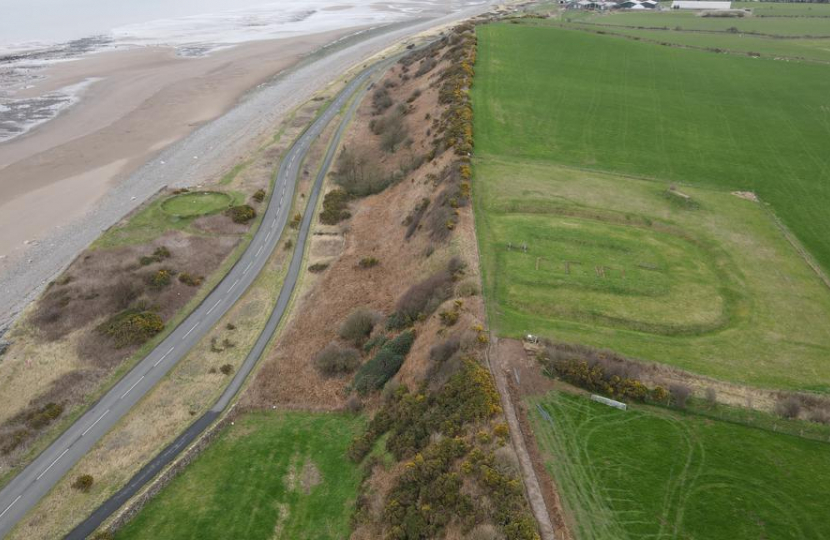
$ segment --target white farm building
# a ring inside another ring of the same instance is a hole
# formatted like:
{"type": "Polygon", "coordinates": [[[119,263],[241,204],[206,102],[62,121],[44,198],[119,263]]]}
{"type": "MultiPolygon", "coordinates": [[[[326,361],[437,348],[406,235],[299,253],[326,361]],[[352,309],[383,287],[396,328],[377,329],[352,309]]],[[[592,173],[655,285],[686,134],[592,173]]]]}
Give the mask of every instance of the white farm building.
{"type": "Polygon", "coordinates": [[[731,10],[731,1],[709,1],[705,0],[701,1],[695,0],[674,0],[671,5],[671,9],[690,10],[731,10]]]}

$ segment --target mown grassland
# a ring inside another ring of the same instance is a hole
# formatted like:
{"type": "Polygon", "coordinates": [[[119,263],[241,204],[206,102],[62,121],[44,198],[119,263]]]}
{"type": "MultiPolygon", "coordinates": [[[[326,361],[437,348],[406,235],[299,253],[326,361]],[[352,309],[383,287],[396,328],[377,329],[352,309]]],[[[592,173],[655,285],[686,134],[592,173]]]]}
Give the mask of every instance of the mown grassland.
{"type": "Polygon", "coordinates": [[[826,458],[830,446],[824,443],[691,415],[644,407],[622,412],[590,401],[586,398],[556,392],[527,399],[534,432],[548,468],[555,477],[579,540],[618,540],[648,538],[743,539],[753,538],[814,539],[830,537],[830,523],[827,519],[825,497],[830,464],[826,458]]]}
{"type": "Polygon", "coordinates": [[[667,193],[668,183],[594,172],[545,162],[491,157],[475,159],[476,187],[474,191],[485,290],[493,328],[502,335],[518,337],[530,333],[617,350],[631,356],[666,363],[725,380],[752,384],[824,391],[830,388],[830,326],[830,295],[823,284],[782,235],[772,218],[760,205],[723,191],[685,186],[678,188],[689,200],[667,193]],[[520,250],[521,243],[528,243],[528,252],[520,250]]]}
{"type": "Polygon", "coordinates": [[[359,468],[346,458],[346,450],[353,437],[363,429],[364,420],[359,416],[297,412],[250,413],[238,419],[177,478],[115,537],[119,539],[212,539],[242,538],[253,540],[308,538],[313,539],[338,539],[347,537],[350,530],[349,520],[360,479],[359,468]]]}
{"type": "Polygon", "coordinates": [[[164,211],[172,216],[181,217],[189,217],[205,215],[218,212],[229,207],[232,203],[234,199],[231,195],[222,192],[206,191],[194,192],[183,193],[169,197],[162,203],[161,207],[164,211]]]}
{"type": "Polygon", "coordinates": [[[732,56],[675,48],[557,28],[497,24],[479,28],[479,57],[474,91],[476,156],[512,156],[718,188],[755,191],[780,216],[825,268],[830,270],[830,212],[830,154],[826,148],[830,135],[830,66],[732,56]]]}

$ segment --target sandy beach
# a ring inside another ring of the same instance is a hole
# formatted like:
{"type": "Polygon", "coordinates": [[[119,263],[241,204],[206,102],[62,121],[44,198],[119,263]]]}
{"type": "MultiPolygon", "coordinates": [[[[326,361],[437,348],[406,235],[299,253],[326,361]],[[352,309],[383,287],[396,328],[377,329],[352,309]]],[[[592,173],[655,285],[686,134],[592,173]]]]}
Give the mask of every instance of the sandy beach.
{"type": "Polygon", "coordinates": [[[25,135],[0,145],[0,257],[0,270],[29,244],[41,240],[51,232],[88,211],[113,184],[122,180],[152,156],[201,125],[222,115],[247,91],[294,64],[303,56],[355,29],[346,29],[307,36],[244,44],[206,57],[190,58],[176,56],[172,49],[158,48],[105,52],[50,67],[43,82],[21,95],[52,91],[90,79],[99,79],[86,89],[80,102],[49,122],[25,135]]]}

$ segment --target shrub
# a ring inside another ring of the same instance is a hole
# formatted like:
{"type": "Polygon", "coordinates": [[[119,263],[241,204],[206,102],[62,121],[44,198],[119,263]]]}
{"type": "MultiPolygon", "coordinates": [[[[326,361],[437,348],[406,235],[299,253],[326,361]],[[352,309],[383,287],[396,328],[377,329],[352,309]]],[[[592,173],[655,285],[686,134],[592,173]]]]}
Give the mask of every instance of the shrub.
{"type": "Polygon", "coordinates": [[[230,364],[223,364],[219,369],[220,372],[224,375],[230,375],[234,370],[233,366],[230,364]]]}
{"type": "Polygon", "coordinates": [[[776,404],[775,409],[776,414],[787,419],[793,419],[799,416],[801,409],[801,403],[795,396],[790,396],[779,400],[776,404]]]}
{"type": "Polygon", "coordinates": [[[172,271],[168,269],[160,269],[148,276],[148,284],[152,287],[158,289],[168,286],[172,280],[172,271]]]}
{"type": "Polygon", "coordinates": [[[225,213],[231,218],[234,223],[244,224],[250,221],[256,217],[256,212],[254,208],[246,204],[230,207],[225,213]]]}
{"type": "Polygon", "coordinates": [[[232,322],[231,324],[230,322],[226,324],[226,328],[227,330],[232,331],[236,329],[236,327],[232,322]]]}
{"type": "Polygon", "coordinates": [[[160,262],[171,257],[171,253],[168,248],[164,246],[160,246],[154,250],[153,254],[148,256],[144,256],[140,257],[139,261],[142,266],[146,266],[151,264],[160,262]]]}
{"type": "Polygon", "coordinates": [[[570,383],[588,390],[620,399],[665,403],[670,394],[660,386],[649,388],[638,379],[643,368],[640,364],[609,351],[602,351],[583,346],[559,343],[549,345],[540,356],[540,360],[548,370],[570,383]]]}
{"type": "Polygon", "coordinates": [[[447,270],[442,270],[423,281],[413,285],[401,296],[397,303],[397,313],[413,321],[420,317],[429,315],[442,303],[452,295],[452,276],[447,270]]]}
{"type": "Polygon", "coordinates": [[[64,410],[64,406],[53,402],[51,402],[41,407],[29,412],[25,420],[28,427],[35,430],[39,430],[48,425],[62,414],[64,410]]]}
{"type": "Polygon", "coordinates": [[[443,325],[448,327],[456,324],[460,316],[459,311],[455,310],[446,310],[439,313],[439,316],[443,325]]]}
{"type": "Polygon", "coordinates": [[[115,348],[122,348],[128,346],[142,344],[159,333],[164,329],[164,322],[158,314],[151,312],[128,309],[110,318],[98,327],[99,332],[110,337],[114,342],[115,348]]]}
{"type": "Polygon", "coordinates": [[[285,241],[284,246],[283,246],[285,251],[287,251],[293,248],[294,244],[292,239],[289,239],[285,241]]]}
{"type": "Polygon", "coordinates": [[[342,188],[351,196],[362,197],[381,192],[394,180],[380,176],[375,170],[369,168],[370,159],[361,153],[356,152],[346,146],[338,157],[334,180],[342,188]]]}
{"type": "Polygon", "coordinates": [[[289,224],[289,227],[293,229],[298,229],[301,223],[302,219],[302,214],[300,213],[296,213],[289,224]]]}
{"type": "Polygon", "coordinates": [[[96,533],[90,537],[90,540],[114,540],[114,536],[112,532],[107,530],[101,531],[96,533]]]}
{"type": "Polygon", "coordinates": [[[183,273],[179,275],[179,281],[184,284],[189,286],[196,287],[200,286],[205,279],[201,276],[194,275],[187,272],[183,272],[183,273]]]}
{"type": "Polygon", "coordinates": [[[365,269],[371,268],[376,266],[379,264],[379,260],[375,257],[369,256],[370,257],[365,257],[360,260],[358,264],[359,267],[365,269]]]}
{"type": "Polygon", "coordinates": [[[308,271],[312,273],[321,273],[326,270],[329,266],[327,263],[316,263],[314,264],[313,264],[308,267],[308,271]]]}
{"type": "Polygon", "coordinates": [[[394,102],[389,94],[387,87],[384,86],[375,90],[372,96],[372,105],[374,114],[380,114],[392,106],[394,102]]]}
{"type": "Polygon", "coordinates": [[[330,225],[335,225],[342,221],[351,217],[350,213],[347,209],[351,196],[344,189],[334,189],[325,195],[323,203],[323,210],[320,215],[320,220],[323,224],[330,225]]]}
{"type": "Polygon", "coordinates": [[[373,358],[366,362],[357,373],[354,380],[353,387],[361,394],[365,394],[383,387],[385,383],[396,374],[402,365],[415,339],[414,332],[408,331],[401,334],[394,339],[383,345],[373,358]]]}
{"type": "Polygon", "coordinates": [[[434,362],[442,363],[446,361],[456,353],[460,348],[460,338],[454,336],[434,346],[430,350],[430,357],[434,362]]]}
{"type": "Polygon", "coordinates": [[[364,343],[371,333],[378,319],[378,315],[366,308],[358,308],[349,315],[341,325],[339,331],[339,336],[345,340],[353,343],[356,347],[360,347],[364,343]]]}
{"type": "Polygon", "coordinates": [[[366,354],[370,352],[376,348],[384,345],[388,341],[388,337],[384,334],[379,334],[374,337],[368,340],[363,346],[363,350],[366,354]]]}
{"type": "Polygon", "coordinates": [[[412,93],[407,100],[407,103],[413,103],[417,98],[421,96],[422,93],[420,89],[416,89],[412,93]]]}
{"type": "Polygon", "coordinates": [[[327,376],[336,376],[353,372],[360,364],[360,355],[358,351],[350,347],[341,347],[335,343],[331,343],[314,356],[313,361],[316,368],[323,374],[327,376]]]}
{"type": "Polygon", "coordinates": [[[78,476],[71,485],[72,488],[85,493],[89,492],[94,482],[94,480],[92,476],[88,474],[78,476]]]}
{"type": "Polygon", "coordinates": [[[261,202],[265,199],[266,193],[264,189],[260,189],[256,191],[252,197],[256,202],[261,202]]]}
{"type": "Polygon", "coordinates": [[[673,404],[678,408],[685,409],[687,404],[688,399],[692,392],[688,386],[680,384],[675,384],[670,386],[669,391],[671,395],[673,404]]]}

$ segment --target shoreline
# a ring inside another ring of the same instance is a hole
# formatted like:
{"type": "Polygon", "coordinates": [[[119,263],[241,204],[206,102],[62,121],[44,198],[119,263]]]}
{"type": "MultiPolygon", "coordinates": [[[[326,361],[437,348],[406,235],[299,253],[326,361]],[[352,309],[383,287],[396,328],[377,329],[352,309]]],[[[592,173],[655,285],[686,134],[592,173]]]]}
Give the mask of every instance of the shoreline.
{"type": "MultiPolygon", "coordinates": [[[[0,146],[0,230],[0,255],[9,258],[26,251],[27,243],[47,238],[53,230],[82,215],[108,191],[160,151],[231,110],[251,90],[298,63],[301,59],[328,43],[355,31],[351,28],[301,37],[249,43],[197,59],[177,57],[172,49],[158,47],[98,53],[75,61],[54,65],[44,71],[46,77],[34,91],[50,92],[96,78],[85,90],[83,98],[51,120],[0,146]],[[72,203],[67,205],[59,185],[74,184],[72,203]],[[24,199],[38,193],[36,216],[24,199]]],[[[4,269],[4,260],[0,260],[0,274],[4,269]]]]}
{"type": "MultiPolygon", "coordinates": [[[[37,297],[45,285],[58,274],[104,231],[125,217],[164,186],[195,186],[219,178],[248,153],[291,110],[309,98],[314,92],[334,82],[346,67],[357,65],[395,43],[423,32],[485,11],[497,3],[493,0],[439,17],[408,20],[356,33],[354,29],[340,31],[341,37],[308,53],[292,66],[279,71],[241,94],[241,98],[225,113],[212,120],[193,127],[189,134],[151,153],[149,159],[137,160],[138,167],[121,182],[113,183],[88,211],[76,217],[38,242],[31,243],[24,252],[0,260],[0,304],[6,308],[0,315],[0,328],[9,327],[27,305],[37,297]]],[[[117,167],[112,160],[103,165],[117,167]]],[[[0,180],[7,169],[1,169],[0,180]]]]}

